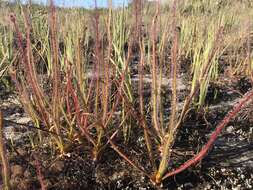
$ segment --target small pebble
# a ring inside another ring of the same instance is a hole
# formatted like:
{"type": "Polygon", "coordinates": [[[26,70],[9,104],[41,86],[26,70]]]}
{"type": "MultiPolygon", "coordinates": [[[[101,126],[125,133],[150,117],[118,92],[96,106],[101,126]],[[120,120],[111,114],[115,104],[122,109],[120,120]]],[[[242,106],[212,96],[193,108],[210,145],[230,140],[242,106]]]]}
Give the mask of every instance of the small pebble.
{"type": "Polygon", "coordinates": [[[28,170],[27,169],[24,173],[24,177],[29,178],[32,176],[31,172],[28,170]]]}
{"type": "Polygon", "coordinates": [[[228,134],[229,133],[232,133],[234,131],[234,127],[231,125],[229,126],[228,126],[226,130],[228,134]]]}

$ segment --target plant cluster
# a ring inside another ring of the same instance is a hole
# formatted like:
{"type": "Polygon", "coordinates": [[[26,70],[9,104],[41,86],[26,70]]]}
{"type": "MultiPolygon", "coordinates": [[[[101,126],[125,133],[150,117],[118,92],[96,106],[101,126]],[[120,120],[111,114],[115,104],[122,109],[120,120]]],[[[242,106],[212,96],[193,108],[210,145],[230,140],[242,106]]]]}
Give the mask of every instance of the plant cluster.
{"type": "MultiPolygon", "coordinates": [[[[231,11],[231,4],[222,2],[185,0],[177,1],[165,6],[157,2],[153,4],[138,0],[134,0],[130,7],[114,8],[109,0],[109,8],[100,10],[96,8],[92,11],[85,11],[81,9],[61,10],[57,11],[51,0],[47,11],[43,9],[37,9],[30,6],[24,7],[19,5],[16,12],[10,15],[13,30],[0,25],[0,77],[10,67],[10,74],[15,84],[21,102],[25,110],[29,114],[38,130],[38,135],[41,141],[44,136],[40,131],[46,130],[56,148],[62,156],[78,144],[84,147],[89,146],[93,161],[99,161],[105,147],[109,146],[134,168],[149,178],[155,185],[159,185],[166,178],[175,175],[201,160],[207,153],[225,126],[251,99],[253,95],[253,91],[249,91],[242,98],[218,125],[201,151],[177,169],[171,169],[170,164],[174,142],[181,127],[190,109],[195,108],[199,112],[205,105],[205,99],[210,82],[218,81],[221,72],[228,72],[230,76],[242,73],[251,78],[253,65],[251,49],[252,28],[250,22],[253,12],[237,15],[240,9],[231,11]],[[116,142],[127,143],[130,139],[133,128],[139,128],[146,147],[145,154],[149,161],[150,168],[143,166],[124,151],[120,147],[116,142]],[[184,98],[183,105],[179,107],[179,86],[178,82],[181,70],[185,65],[186,59],[190,64],[188,73],[189,77],[188,95],[184,98]],[[163,94],[163,81],[166,76],[170,79],[170,94],[163,94]],[[151,76],[150,97],[146,97],[144,93],[146,87],[145,76],[151,76]],[[224,67],[221,59],[225,56],[232,56],[225,71],[221,71],[224,67]],[[137,65],[138,81],[137,88],[134,83],[133,67],[137,65]],[[165,100],[170,96],[170,112],[165,112],[166,107],[165,100]],[[240,48],[245,47],[246,42],[245,56],[238,57],[240,48]],[[245,29],[239,29],[244,20],[245,29]],[[14,53],[13,43],[17,45],[14,53]]],[[[238,7],[243,7],[243,3],[236,0],[238,7]]]]}

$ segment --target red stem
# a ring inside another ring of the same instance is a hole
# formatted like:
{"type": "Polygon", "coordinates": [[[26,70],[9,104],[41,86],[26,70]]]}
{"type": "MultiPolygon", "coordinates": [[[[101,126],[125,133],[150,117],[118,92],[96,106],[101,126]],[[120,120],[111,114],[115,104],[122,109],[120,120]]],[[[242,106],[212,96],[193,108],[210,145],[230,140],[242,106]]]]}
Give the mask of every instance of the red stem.
{"type": "Polygon", "coordinates": [[[38,161],[37,157],[34,156],[35,158],[36,173],[37,173],[38,180],[41,186],[41,190],[47,190],[47,187],[44,181],[44,178],[41,170],[41,166],[39,160],[38,161]]]}
{"type": "Polygon", "coordinates": [[[238,104],[234,105],[233,109],[229,112],[216,128],[214,132],[212,133],[208,142],[207,143],[198,154],[194,156],[194,157],[183,164],[178,168],[166,174],[163,178],[163,180],[167,178],[168,177],[173,176],[185,170],[189,167],[201,161],[208,152],[208,151],[212,146],[218,137],[222,130],[230,121],[245,105],[252,97],[253,95],[253,90],[250,90],[249,92],[245,94],[238,104]]]}

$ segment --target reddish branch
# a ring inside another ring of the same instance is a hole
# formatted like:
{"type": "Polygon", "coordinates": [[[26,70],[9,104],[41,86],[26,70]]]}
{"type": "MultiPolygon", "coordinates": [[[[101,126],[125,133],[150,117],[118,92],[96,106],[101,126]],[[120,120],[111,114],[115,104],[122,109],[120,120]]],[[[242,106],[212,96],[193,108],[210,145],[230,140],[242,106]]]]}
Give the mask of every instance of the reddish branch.
{"type": "MultiPolygon", "coordinates": [[[[10,15],[10,19],[14,26],[17,35],[17,39],[18,49],[20,50],[21,62],[27,72],[26,75],[27,73],[26,79],[30,82],[32,89],[32,93],[35,95],[36,101],[38,104],[38,109],[39,107],[38,113],[40,113],[42,118],[42,121],[48,126],[50,125],[46,111],[44,102],[42,97],[44,97],[43,93],[38,85],[38,81],[36,77],[34,66],[34,61],[31,49],[30,34],[30,26],[25,13],[23,13],[24,15],[26,34],[26,44],[24,47],[22,33],[20,32],[16,19],[15,15],[13,14],[10,15]]],[[[24,86],[24,83],[20,82],[17,78],[16,71],[11,72],[11,76],[21,96],[23,96],[23,104],[25,105],[29,99],[28,97],[29,97],[28,93],[24,86]]],[[[29,110],[28,108],[28,112],[32,112],[29,110]]]]}
{"type": "Polygon", "coordinates": [[[194,156],[194,157],[183,164],[178,168],[173,171],[166,174],[163,178],[163,180],[168,177],[173,176],[185,170],[191,166],[201,161],[208,152],[208,151],[212,146],[218,137],[222,130],[230,121],[233,117],[235,117],[238,112],[245,106],[248,101],[252,99],[253,95],[253,90],[250,90],[250,91],[243,96],[243,97],[233,108],[218,125],[215,130],[210,137],[209,141],[207,143],[198,154],[194,156]]]}
{"type": "Polygon", "coordinates": [[[45,183],[43,175],[41,170],[41,166],[39,161],[37,157],[34,156],[35,158],[36,173],[37,173],[38,180],[41,186],[41,190],[46,190],[47,189],[47,185],[45,183]]]}
{"type": "MultiPolygon", "coordinates": [[[[71,95],[71,97],[73,100],[76,116],[77,120],[77,124],[81,131],[81,135],[83,135],[94,145],[95,145],[95,141],[93,139],[89,134],[86,127],[87,127],[87,115],[83,114],[82,116],[82,114],[80,106],[78,99],[78,97],[75,91],[71,81],[72,77],[71,74],[71,70],[69,70],[67,74],[67,94],[71,95]]],[[[67,108],[69,113],[71,113],[70,102],[69,104],[70,97],[67,97],[67,108]]]]}

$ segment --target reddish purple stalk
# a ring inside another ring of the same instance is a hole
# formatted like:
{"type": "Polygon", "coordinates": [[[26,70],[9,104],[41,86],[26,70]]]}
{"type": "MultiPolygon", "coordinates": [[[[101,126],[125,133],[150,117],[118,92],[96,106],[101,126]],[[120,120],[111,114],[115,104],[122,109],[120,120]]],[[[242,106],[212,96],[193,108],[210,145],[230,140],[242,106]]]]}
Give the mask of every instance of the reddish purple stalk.
{"type": "MultiPolygon", "coordinates": [[[[95,144],[95,143],[93,139],[89,134],[87,130],[87,116],[83,115],[82,116],[80,105],[78,99],[78,97],[75,91],[71,82],[72,77],[71,76],[71,69],[69,69],[67,76],[67,94],[71,95],[71,96],[73,100],[76,116],[77,124],[81,131],[81,135],[84,135],[94,146],[95,144]]],[[[67,111],[71,113],[70,108],[69,100],[67,97],[67,109],[70,111],[67,111]]]]}
{"type": "Polygon", "coordinates": [[[218,137],[224,127],[229,123],[232,118],[236,116],[237,112],[238,114],[239,112],[253,96],[253,90],[251,90],[243,96],[239,103],[235,104],[233,108],[218,125],[215,130],[211,135],[209,140],[207,143],[198,154],[194,156],[194,157],[183,164],[178,168],[173,171],[166,174],[163,178],[163,180],[167,178],[168,177],[173,176],[185,170],[191,166],[197,163],[203,159],[210,149],[218,137]]]}
{"type": "Polygon", "coordinates": [[[35,159],[36,171],[39,182],[41,186],[41,190],[46,190],[47,188],[46,184],[45,184],[43,175],[41,171],[41,166],[39,161],[36,156],[35,159]]]}
{"type": "MultiPolygon", "coordinates": [[[[40,88],[38,84],[38,81],[35,72],[33,54],[32,56],[30,37],[30,28],[29,23],[28,23],[26,14],[24,13],[25,26],[26,32],[26,47],[24,47],[22,43],[23,39],[22,35],[17,24],[15,15],[13,14],[10,15],[10,19],[14,26],[16,33],[18,37],[17,41],[18,43],[18,47],[21,52],[20,57],[21,55],[21,62],[24,66],[26,71],[27,71],[26,75],[26,79],[30,82],[32,88],[32,92],[35,96],[36,100],[36,102],[38,105],[39,110],[38,113],[40,113],[42,118],[42,121],[48,126],[50,125],[48,119],[48,117],[46,111],[44,102],[42,97],[44,97],[43,93],[40,88]]],[[[14,80],[20,95],[23,95],[25,102],[29,100],[27,90],[24,88],[22,83],[17,80],[17,77],[15,71],[11,75],[13,80],[14,80]]]]}

